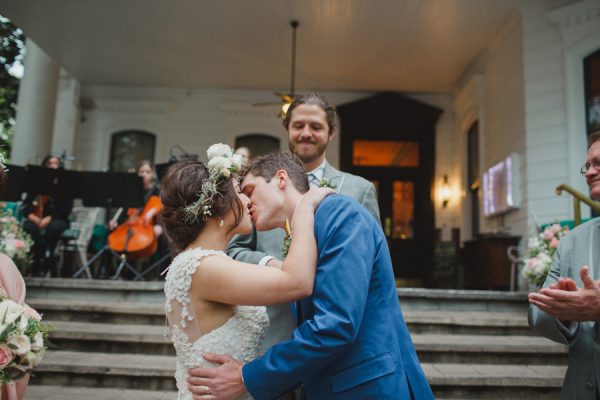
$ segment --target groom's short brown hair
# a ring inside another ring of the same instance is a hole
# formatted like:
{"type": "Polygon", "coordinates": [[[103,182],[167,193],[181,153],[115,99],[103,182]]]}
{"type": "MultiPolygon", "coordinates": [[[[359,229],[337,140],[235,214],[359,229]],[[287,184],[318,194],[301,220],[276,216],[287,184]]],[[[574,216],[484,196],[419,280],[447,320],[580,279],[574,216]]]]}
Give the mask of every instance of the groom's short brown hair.
{"type": "Polygon", "coordinates": [[[264,178],[268,183],[272,179],[279,170],[285,170],[294,186],[300,193],[306,193],[309,189],[309,185],[305,170],[302,162],[297,155],[287,152],[283,153],[277,152],[260,157],[250,164],[243,175],[251,174],[255,176],[264,178]]]}

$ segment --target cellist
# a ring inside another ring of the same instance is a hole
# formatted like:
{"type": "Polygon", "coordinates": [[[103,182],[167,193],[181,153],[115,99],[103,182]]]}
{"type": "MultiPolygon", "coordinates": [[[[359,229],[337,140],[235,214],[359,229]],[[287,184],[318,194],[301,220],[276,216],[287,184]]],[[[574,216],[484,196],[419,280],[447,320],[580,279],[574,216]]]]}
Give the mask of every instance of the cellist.
{"type": "MultiPolygon", "coordinates": [[[[153,163],[149,160],[143,160],[137,165],[136,172],[143,180],[144,192],[144,205],[146,205],[153,196],[159,196],[159,188],[153,163]]],[[[168,247],[165,239],[161,225],[157,222],[156,214],[152,215],[150,220],[153,226],[153,229],[158,242],[157,254],[162,255],[168,247]]],[[[111,231],[115,230],[118,226],[128,221],[128,219],[144,217],[133,214],[129,216],[125,213],[121,213],[121,216],[117,219],[114,218],[109,221],[109,228],[111,231]]],[[[139,209],[142,210],[144,206],[139,209]]]]}

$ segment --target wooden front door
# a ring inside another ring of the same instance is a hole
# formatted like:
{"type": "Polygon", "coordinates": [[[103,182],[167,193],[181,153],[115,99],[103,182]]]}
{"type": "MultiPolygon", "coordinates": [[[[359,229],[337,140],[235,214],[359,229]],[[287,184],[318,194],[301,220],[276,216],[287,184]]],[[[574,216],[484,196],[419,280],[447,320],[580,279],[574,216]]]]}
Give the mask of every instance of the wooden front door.
{"type": "Polygon", "coordinates": [[[398,284],[404,286],[429,286],[431,277],[434,234],[433,191],[435,125],[441,110],[394,93],[384,93],[373,97],[337,107],[341,123],[341,168],[345,171],[361,176],[373,182],[377,190],[383,231],[387,238],[398,284]]]}

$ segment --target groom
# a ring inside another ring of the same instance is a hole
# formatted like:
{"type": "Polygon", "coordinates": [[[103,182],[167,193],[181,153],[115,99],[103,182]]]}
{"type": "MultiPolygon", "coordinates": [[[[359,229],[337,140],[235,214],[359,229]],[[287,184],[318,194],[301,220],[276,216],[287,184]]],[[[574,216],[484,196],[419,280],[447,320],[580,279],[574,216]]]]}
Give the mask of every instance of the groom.
{"type": "MultiPolygon", "coordinates": [[[[307,399],[433,399],[433,395],[422,370],[400,309],[386,239],[377,221],[355,200],[343,195],[331,195],[324,199],[316,210],[314,231],[319,255],[313,295],[298,302],[296,306],[298,325],[291,338],[272,347],[261,357],[244,365],[226,355],[206,354],[205,359],[221,365],[217,368],[196,368],[190,370],[189,387],[196,399],[231,399],[248,392],[255,399],[274,399],[293,388],[301,386],[307,399]]],[[[250,212],[257,229],[263,230],[283,227],[286,219],[292,221],[295,206],[309,186],[302,163],[297,157],[288,153],[275,153],[262,158],[251,165],[242,183],[242,190],[251,199],[250,212]]]]}

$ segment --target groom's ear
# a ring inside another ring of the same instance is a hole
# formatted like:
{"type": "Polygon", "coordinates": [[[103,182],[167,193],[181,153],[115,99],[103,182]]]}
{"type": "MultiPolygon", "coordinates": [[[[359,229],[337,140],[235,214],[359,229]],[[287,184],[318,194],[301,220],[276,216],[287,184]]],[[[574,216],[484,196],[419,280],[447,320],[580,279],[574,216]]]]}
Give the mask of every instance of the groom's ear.
{"type": "Polygon", "coordinates": [[[286,187],[288,179],[288,175],[287,171],[283,170],[278,170],[276,173],[276,178],[278,181],[278,185],[279,189],[283,190],[286,187]]]}

